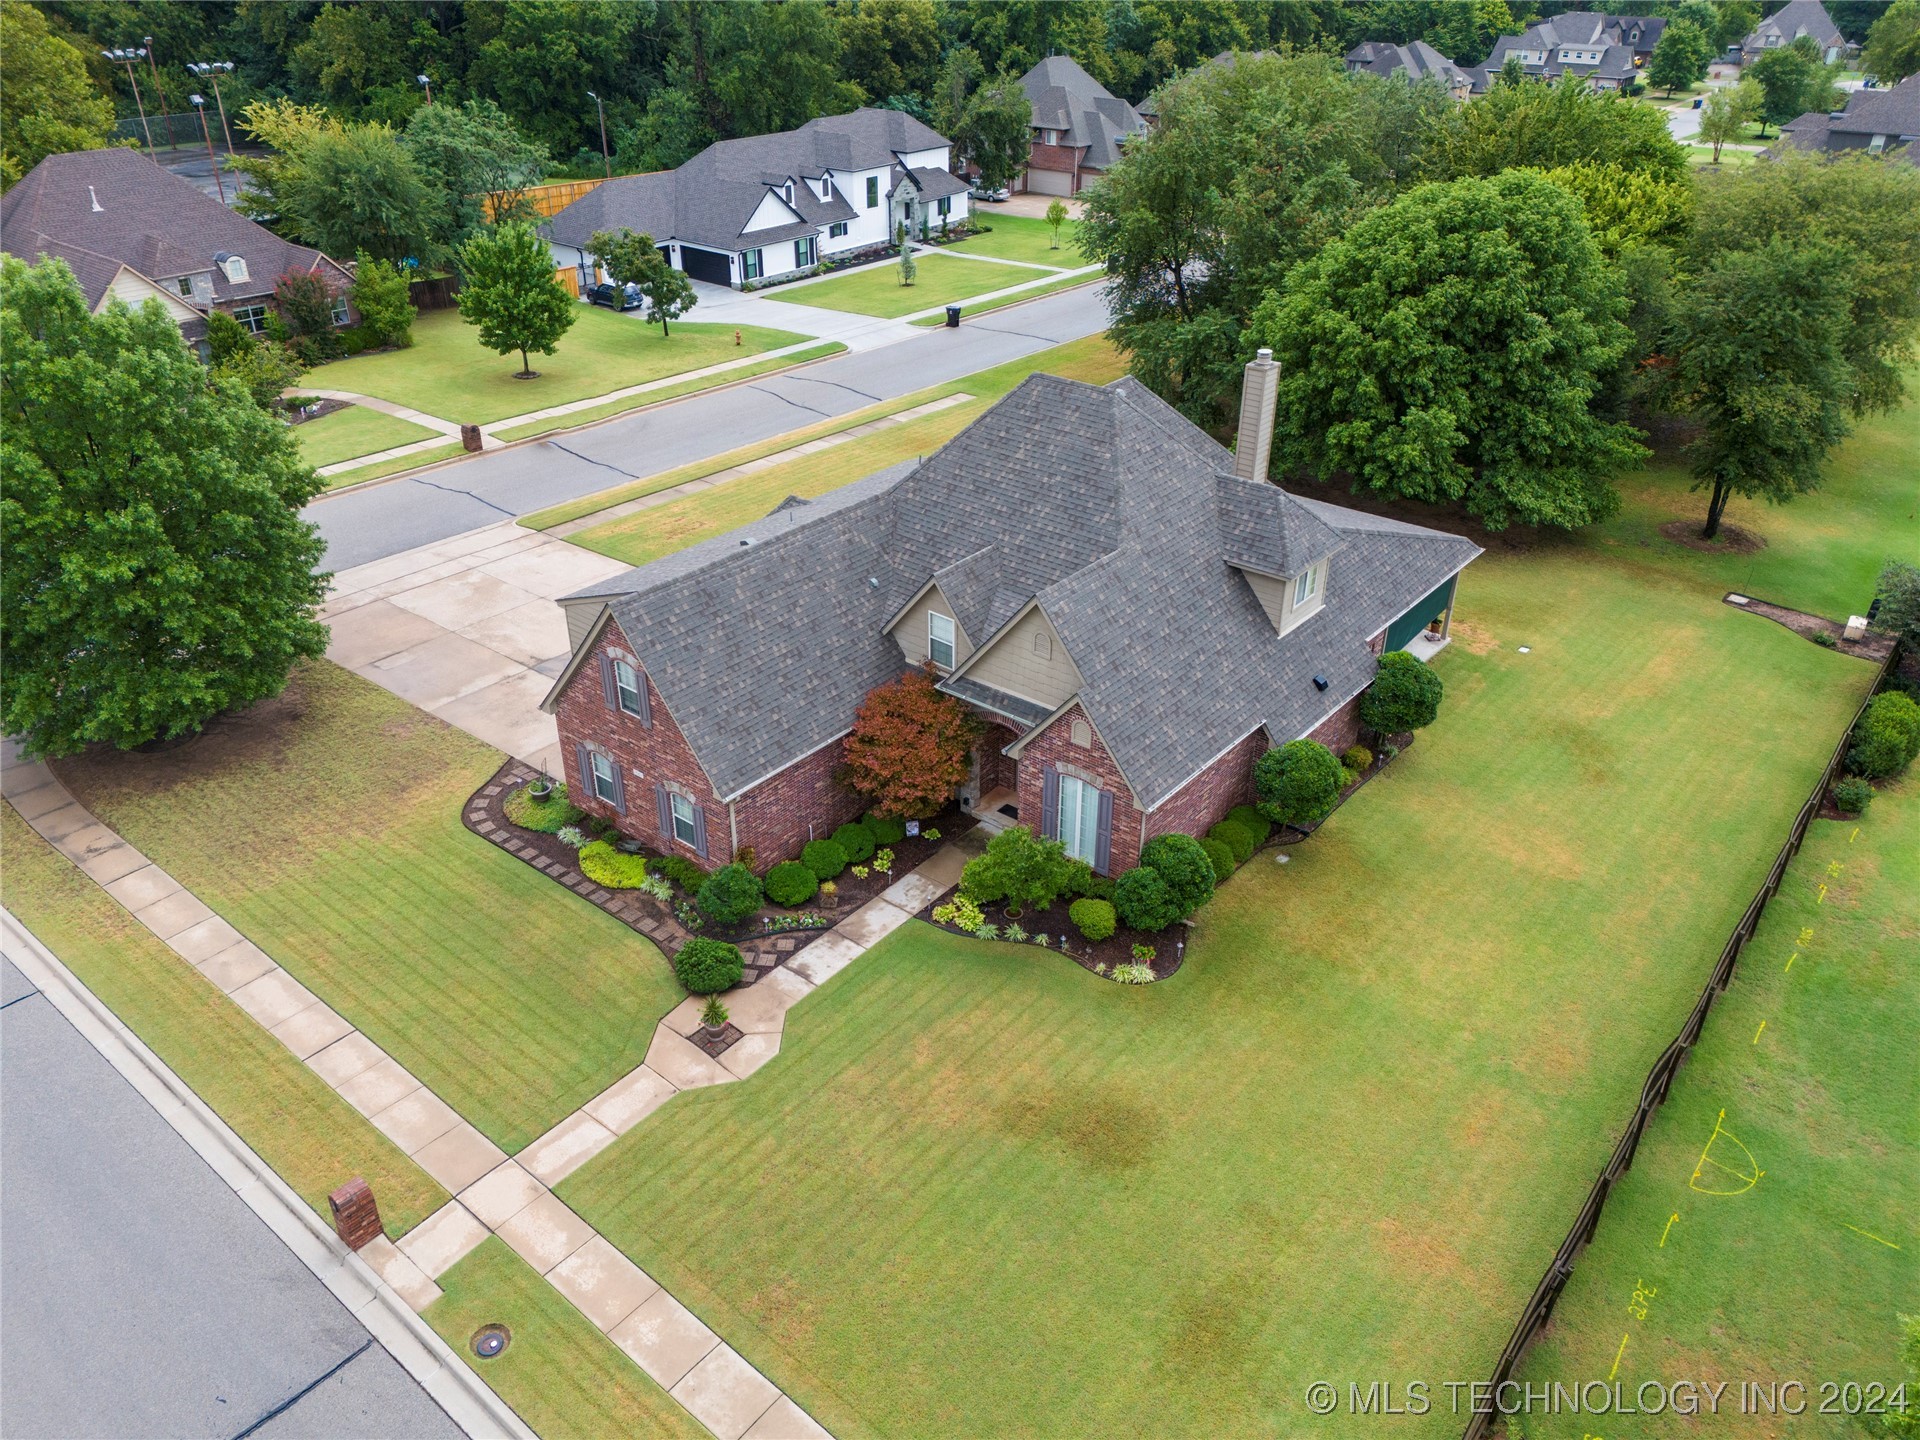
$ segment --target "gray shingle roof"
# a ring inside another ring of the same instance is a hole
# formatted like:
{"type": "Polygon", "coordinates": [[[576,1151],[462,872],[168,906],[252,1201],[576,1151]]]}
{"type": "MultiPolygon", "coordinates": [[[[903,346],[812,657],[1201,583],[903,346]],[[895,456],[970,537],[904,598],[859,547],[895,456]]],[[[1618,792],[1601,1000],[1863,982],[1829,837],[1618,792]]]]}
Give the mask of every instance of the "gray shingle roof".
{"type": "Polygon", "coordinates": [[[113,148],[49,155],[0,199],[0,244],[16,255],[37,235],[122,263],[150,279],[160,281],[212,271],[215,300],[228,303],[271,295],[282,273],[322,270],[342,284],[350,277],[319,251],[284,240],[131,149],[113,148]],[[249,278],[236,284],[214,260],[222,252],[245,259],[249,278]]]}
{"type": "Polygon", "coordinates": [[[1886,155],[1920,165],[1915,141],[1920,139],[1920,73],[1886,89],[1852,91],[1844,110],[1837,112],[1809,112],[1782,126],[1779,145],[1762,153],[1772,156],[1777,148],[1836,153],[1864,151],[1873,135],[1883,136],[1886,155]]]}
{"type": "Polygon", "coordinates": [[[1773,48],[1790,43],[1801,35],[1810,36],[1824,47],[1846,44],[1844,36],[1819,0],[1789,0],[1786,5],[1760,22],[1742,44],[1743,52],[1752,53],[1768,48],[1769,38],[1775,41],[1773,48]]]}
{"type": "MultiPolygon", "coordinates": [[[[658,242],[675,241],[729,252],[807,235],[856,215],[855,203],[836,186],[826,199],[819,194],[819,182],[829,174],[899,167],[898,155],[950,147],[950,141],[916,119],[899,111],[864,108],[843,115],[819,118],[789,132],[717,142],[675,170],[609,180],[554,215],[544,232],[562,244],[583,246],[594,231],[624,227],[652,235],[658,242]],[[789,180],[795,181],[792,207],[798,218],[768,229],[744,230],[764,198],[789,180]]],[[[936,185],[937,170],[924,169],[915,173],[917,183],[936,185]]],[[[965,186],[955,181],[953,188],[927,192],[934,196],[956,193],[965,186]]]]}
{"type": "Polygon", "coordinates": [[[718,791],[730,797],[844,733],[865,693],[902,670],[901,651],[883,627],[934,577],[978,647],[1031,601],[1043,608],[1084,681],[1079,696],[1142,802],[1153,806],[1228,747],[1260,725],[1280,739],[1303,734],[1368,682],[1376,665],[1367,641],[1480,552],[1463,538],[1311,501],[1231,477],[1229,454],[1130,378],[1102,388],[1035,374],[925,462],[909,462],[579,593],[609,598],[612,611],[718,791]],[[1336,545],[1321,611],[1280,637],[1235,563],[1278,574],[1336,545]]]}
{"type": "Polygon", "coordinates": [[[1069,56],[1051,56],[1037,63],[1020,81],[1032,107],[1032,126],[1065,132],[1062,144],[1087,147],[1082,168],[1107,169],[1119,159],[1121,139],[1147,129],[1147,122],[1132,105],[1108,91],[1069,56]]]}
{"type": "Polygon", "coordinates": [[[1447,58],[1426,42],[1417,40],[1404,45],[1370,41],[1360,43],[1344,57],[1348,70],[1364,70],[1386,78],[1401,72],[1414,81],[1433,76],[1449,87],[1470,85],[1471,77],[1467,71],[1447,58]]]}

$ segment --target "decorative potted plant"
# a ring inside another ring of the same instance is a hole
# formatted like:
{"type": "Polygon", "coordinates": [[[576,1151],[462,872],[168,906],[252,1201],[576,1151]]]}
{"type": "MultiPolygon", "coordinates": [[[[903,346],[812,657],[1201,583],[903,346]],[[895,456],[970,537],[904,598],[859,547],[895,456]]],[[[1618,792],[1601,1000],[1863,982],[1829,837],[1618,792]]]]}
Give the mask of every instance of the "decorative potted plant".
{"type": "Polygon", "coordinates": [[[729,1013],[717,995],[711,995],[701,1013],[701,1021],[704,1038],[710,1042],[716,1042],[721,1038],[729,1019],[729,1013]]]}
{"type": "Polygon", "coordinates": [[[529,784],[529,797],[534,803],[545,804],[553,798],[555,782],[544,771],[529,784]]]}

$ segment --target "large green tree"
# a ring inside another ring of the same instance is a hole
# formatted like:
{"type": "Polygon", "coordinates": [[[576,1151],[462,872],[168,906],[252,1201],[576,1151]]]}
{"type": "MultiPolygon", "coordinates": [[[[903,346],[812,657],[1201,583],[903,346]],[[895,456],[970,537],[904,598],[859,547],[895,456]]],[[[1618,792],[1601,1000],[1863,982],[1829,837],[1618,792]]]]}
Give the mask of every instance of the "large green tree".
{"type": "Polygon", "coordinates": [[[1920,71],[1920,0],[1896,0],[1872,23],[1860,61],[1861,69],[1885,84],[1891,84],[1920,71]]]}
{"type": "Polygon", "coordinates": [[[1758,86],[1751,79],[1743,79],[1739,84],[1715,90],[1704,99],[1698,133],[1702,140],[1712,145],[1712,164],[1720,165],[1723,144],[1739,141],[1747,126],[1758,114],[1762,98],[1758,86]]]}
{"type": "Polygon", "coordinates": [[[48,154],[105,147],[113,142],[114,110],[111,98],[96,86],[79,49],[51,32],[46,19],[34,5],[13,2],[0,7],[0,52],[5,70],[0,77],[0,188],[11,185],[48,154]]]}
{"type": "Polygon", "coordinates": [[[623,228],[615,232],[596,232],[589,238],[588,249],[616,285],[635,285],[647,302],[647,320],[662,325],[663,339],[670,335],[670,321],[678,318],[696,305],[698,298],[687,276],[669,263],[650,235],[623,228]]]}
{"type": "Polygon", "coordinates": [[[1627,170],[1679,176],[1686,172],[1686,153],[1670,135],[1663,111],[1615,92],[1595,92],[1570,72],[1554,85],[1528,79],[1493,85],[1485,94],[1450,110],[1437,142],[1433,168],[1442,176],[1488,176],[1520,166],[1549,168],[1582,162],[1617,165],[1627,170]]]}
{"type": "Polygon", "coordinates": [[[578,302],[557,282],[549,246],[524,222],[513,222],[475,235],[458,253],[463,282],[456,298],[463,321],[478,326],[482,344],[503,356],[517,350],[522,358],[521,378],[532,378],[528,352],[552,354],[561,338],[577,319],[578,302]]]}
{"type": "Polygon", "coordinates": [[[1830,245],[1796,245],[1778,236],[1753,249],[1721,252],[1689,288],[1676,312],[1670,343],[1672,399],[1702,427],[1690,448],[1696,487],[1710,492],[1703,536],[1716,537],[1728,501],[1734,494],[1783,503],[1818,486],[1826,457],[1846,434],[1851,374],[1841,344],[1848,317],[1845,258],[1830,245]]]}
{"type": "Polygon", "coordinates": [[[1838,103],[1838,93],[1828,67],[1810,49],[1811,43],[1796,43],[1763,52],[1747,66],[1742,79],[1752,80],[1760,90],[1759,120],[1763,139],[1768,125],[1781,126],[1811,111],[1826,111],[1838,103]]]}
{"type": "Polygon", "coordinates": [[[598,112],[589,91],[606,98],[626,95],[643,19],[650,17],[653,7],[616,0],[568,0],[568,4],[540,0],[502,0],[499,4],[466,7],[467,31],[483,34],[466,76],[472,92],[496,100],[528,136],[558,156],[570,156],[583,147],[598,152],[598,112]]]}
{"type": "Polygon", "coordinates": [[[421,175],[438,193],[436,246],[449,253],[488,222],[534,218],[525,193],[543,177],[548,161],[545,145],[523,138],[507,114],[490,100],[469,99],[459,104],[443,102],[417,109],[399,139],[421,175]]]}
{"type": "Polygon", "coordinates": [[[1013,77],[1005,77],[974,90],[963,110],[955,139],[962,152],[979,168],[981,183],[992,188],[1009,186],[1027,160],[1032,110],[1021,84],[1013,77]]]}
{"type": "Polygon", "coordinates": [[[893,97],[931,98],[941,55],[939,16],[933,0],[862,0],[859,5],[837,11],[842,43],[842,74],[860,87],[869,101],[875,104],[893,97]]]}
{"type": "Polygon", "coordinates": [[[1688,88],[1705,77],[1716,52],[1712,38],[1698,26],[1684,19],[1675,19],[1669,23],[1655,47],[1647,71],[1647,84],[1665,89],[1670,96],[1678,89],[1688,88]]]}
{"type": "Polygon", "coordinates": [[[6,478],[0,525],[7,562],[0,574],[0,722],[36,752],[62,756],[95,742],[127,747],[195,732],[216,714],[279,692],[295,662],[324,653],[328,631],[314,618],[327,578],[315,573],[324,546],[298,509],[321,489],[290,431],[240,389],[215,386],[157,301],[134,311],[117,302],[93,316],[65,263],[51,260],[31,269],[9,256],[0,263],[0,459],[6,478]]]}
{"type": "Polygon", "coordinates": [[[377,258],[396,262],[410,258],[425,264],[442,258],[446,253],[438,238],[448,232],[445,197],[426,179],[414,159],[386,124],[371,123],[315,134],[294,157],[280,178],[278,192],[283,227],[300,239],[332,255],[347,255],[363,250],[377,258]]]}
{"type": "Polygon", "coordinates": [[[1272,346],[1284,366],[1276,454],[1325,478],[1349,474],[1355,486],[1388,496],[1459,503],[1493,529],[1515,522],[1573,528],[1603,518],[1618,506],[1612,476],[1646,456],[1630,427],[1597,417],[1592,403],[1629,343],[1621,285],[1587,229],[1578,200],[1543,176],[1514,173],[1421,186],[1366,216],[1294,272],[1254,315],[1251,340],[1272,346]]]}
{"type": "Polygon", "coordinates": [[[717,26],[723,57],[714,69],[713,89],[729,116],[733,135],[756,135],[792,129],[810,119],[856,108],[863,98],[859,87],[840,77],[841,34],[822,7],[799,0],[780,0],[771,4],[715,6],[721,15],[717,26]]]}

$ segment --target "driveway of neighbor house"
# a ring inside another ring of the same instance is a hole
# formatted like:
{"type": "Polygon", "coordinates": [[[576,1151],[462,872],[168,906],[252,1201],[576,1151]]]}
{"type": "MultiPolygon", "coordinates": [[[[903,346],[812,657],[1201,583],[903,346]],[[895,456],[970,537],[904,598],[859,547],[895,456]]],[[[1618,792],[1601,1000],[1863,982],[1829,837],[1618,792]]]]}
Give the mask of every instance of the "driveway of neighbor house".
{"type": "Polygon", "coordinates": [[[337,573],[320,617],[332,627],[329,659],[526,763],[558,775],[560,760],[556,721],[537,707],[570,654],[566,624],[555,598],[630,568],[626,564],[505,522],[337,573]]]}

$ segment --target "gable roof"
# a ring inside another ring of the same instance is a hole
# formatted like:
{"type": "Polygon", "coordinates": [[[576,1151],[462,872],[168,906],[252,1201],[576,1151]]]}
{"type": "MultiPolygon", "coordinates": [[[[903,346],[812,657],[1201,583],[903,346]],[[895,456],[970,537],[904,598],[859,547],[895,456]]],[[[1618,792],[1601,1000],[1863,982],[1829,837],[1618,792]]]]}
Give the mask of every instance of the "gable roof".
{"type": "MultiPolygon", "coordinates": [[[[902,671],[902,657],[885,626],[934,579],[967,633],[983,645],[1029,605],[1041,606],[1083,679],[1078,697],[1145,806],[1157,804],[1211,759],[1259,726],[1284,739],[1306,732],[1373,675],[1370,639],[1480,552],[1461,537],[1319,504],[1231,475],[1231,455],[1131,378],[1103,387],[1035,374],[927,460],[907,463],[567,598],[605,600],[717,790],[728,799],[846,732],[864,694],[902,671]],[[1336,549],[1321,610],[1281,637],[1236,565],[1283,575],[1336,549]]],[[[1037,724],[1042,706],[1010,717],[1037,724]]],[[[944,686],[966,696],[965,677],[944,686]]],[[[556,707],[565,676],[545,703],[556,707]]]]}
{"type": "Polygon", "coordinates": [[[1780,143],[1785,148],[1832,153],[1865,149],[1874,136],[1884,136],[1887,155],[1920,165],[1915,141],[1920,141],[1920,73],[1889,88],[1851,92],[1844,110],[1833,112],[1811,111],[1782,126],[1780,143]]]}
{"type": "MultiPolygon", "coordinates": [[[[716,142],[675,170],[608,180],[557,213],[544,228],[550,239],[581,247],[595,231],[625,227],[651,235],[658,242],[675,241],[713,249],[733,251],[811,234],[857,215],[853,201],[835,184],[829,197],[820,196],[820,181],[829,175],[885,169],[904,175],[903,155],[950,148],[949,140],[903,112],[866,107],[843,115],[817,118],[792,131],[716,142]],[[746,230],[761,201],[790,180],[795,181],[793,201],[785,202],[798,217],[779,226],[746,230]]],[[[914,180],[931,199],[963,188],[942,189],[937,168],[914,169],[914,180]]]]}
{"type": "Polygon", "coordinates": [[[134,149],[110,148],[48,155],[0,199],[0,245],[26,259],[25,246],[49,241],[123,264],[146,278],[159,281],[211,272],[215,302],[229,303],[271,295],[280,275],[323,270],[344,283],[348,273],[318,250],[294,244],[237,213],[134,149]],[[232,282],[215,256],[233,254],[246,261],[248,279],[232,282]]]}
{"type": "Polygon", "coordinates": [[[1753,51],[1768,48],[1767,41],[1774,38],[1776,45],[1788,44],[1802,35],[1810,36],[1823,47],[1847,45],[1845,38],[1819,0],[1790,0],[1781,9],[1761,21],[1743,43],[1742,50],[1753,51]]]}
{"type": "Polygon", "coordinates": [[[1107,90],[1070,57],[1055,55],[1039,61],[1020,81],[1031,105],[1031,123],[1034,127],[1064,132],[1063,145],[1086,148],[1082,168],[1109,169],[1119,158],[1123,138],[1147,129],[1147,121],[1132,105],[1107,90]]]}
{"type": "Polygon", "coordinates": [[[1467,71],[1447,58],[1426,42],[1417,40],[1405,45],[1371,41],[1362,42],[1344,56],[1348,70],[1364,70],[1385,78],[1401,72],[1414,82],[1430,76],[1436,77],[1450,88],[1471,84],[1471,77],[1467,71]]]}

